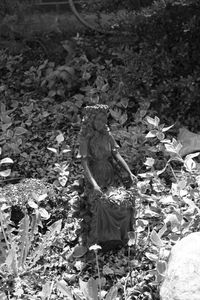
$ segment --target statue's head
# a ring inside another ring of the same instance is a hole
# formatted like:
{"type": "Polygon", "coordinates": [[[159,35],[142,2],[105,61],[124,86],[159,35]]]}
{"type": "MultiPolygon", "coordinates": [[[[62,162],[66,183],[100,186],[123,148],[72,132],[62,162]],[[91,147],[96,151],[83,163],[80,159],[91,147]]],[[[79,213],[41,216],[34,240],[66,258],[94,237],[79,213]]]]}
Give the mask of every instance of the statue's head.
{"type": "Polygon", "coordinates": [[[107,130],[107,114],[109,106],[101,104],[95,104],[97,105],[89,106],[85,107],[85,115],[83,119],[83,125],[89,128],[90,128],[91,131],[100,131],[107,130]]]}

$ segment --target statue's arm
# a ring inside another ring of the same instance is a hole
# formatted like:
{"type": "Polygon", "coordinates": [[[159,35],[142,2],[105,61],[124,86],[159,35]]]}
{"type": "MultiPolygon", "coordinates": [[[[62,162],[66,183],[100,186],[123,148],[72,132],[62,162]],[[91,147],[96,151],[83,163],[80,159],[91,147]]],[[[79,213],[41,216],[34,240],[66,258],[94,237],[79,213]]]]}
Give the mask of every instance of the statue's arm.
{"type": "Polygon", "coordinates": [[[119,145],[116,142],[114,138],[110,132],[110,139],[112,151],[112,154],[116,161],[119,162],[122,167],[126,172],[127,170],[128,175],[129,175],[132,181],[136,181],[137,180],[136,176],[132,173],[128,165],[125,161],[120,154],[118,150],[119,149],[119,145]]]}
{"type": "Polygon", "coordinates": [[[92,174],[88,165],[88,160],[85,156],[83,159],[82,157],[82,164],[85,174],[86,177],[93,187],[97,185],[97,184],[92,174]]]}
{"type": "Polygon", "coordinates": [[[97,194],[102,194],[101,188],[98,185],[92,174],[88,165],[88,161],[87,157],[83,157],[82,160],[82,164],[85,174],[86,177],[91,184],[94,190],[97,194]]]}
{"type": "Polygon", "coordinates": [[[118,151],[113,151],[113,155],[115,159],[119,162],[125,171],[127,171],[127,173],[131,176],[135,177],[135,178],[137,177],[133,174],[132,173],[129,167],[118,151]]]}

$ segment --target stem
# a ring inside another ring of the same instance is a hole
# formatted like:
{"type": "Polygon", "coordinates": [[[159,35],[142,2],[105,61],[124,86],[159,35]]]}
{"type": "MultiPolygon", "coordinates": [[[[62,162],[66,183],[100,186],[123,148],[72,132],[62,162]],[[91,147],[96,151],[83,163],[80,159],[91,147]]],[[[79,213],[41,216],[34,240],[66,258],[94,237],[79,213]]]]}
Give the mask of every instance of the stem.
{"type": "Polygon", "coordinates": [[[132,269],[130,259],[130,252],[131,248],[129,245],[128,250],[128,261],[129,267],[130,277],[131,287],[133,285],[132,282],[132,269]]]}
{"type": "Polygon", "coordinates": [[[54,281],[52,281],[50,288],[50,292],[48,297],[47,300],[51,300],[50,299],[51,296],[54,283],[54,281]]]}
{"type": "Polygon", "coordinates": [[[177,183],[178,181],[178,180],[171,165],[170,166],[170,162],[168,165],[170,168],[174,177],[176,181],[177,183]]]}
{"type": "Polygon", "coordinates": [[[96,250],[95,253],[96,263],[98,275],[99,281],[99,299],[101,300],[101,281],[100,272],[98,260],[98,255],[96,250]]]}

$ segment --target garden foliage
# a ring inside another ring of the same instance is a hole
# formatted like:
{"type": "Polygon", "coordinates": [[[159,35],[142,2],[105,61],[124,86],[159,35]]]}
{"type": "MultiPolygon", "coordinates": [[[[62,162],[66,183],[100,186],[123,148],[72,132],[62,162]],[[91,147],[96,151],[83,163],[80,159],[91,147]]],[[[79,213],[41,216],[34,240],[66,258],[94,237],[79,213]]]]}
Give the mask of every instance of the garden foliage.
{"type": "Polygon", "coordinates": [[[0,176],[2,189],[15,189],[7,183],[16,183],[28,178],[43,179],[50,185],[56,196],[52,199],[32,193],[28,200],[23,201],[24,197],[6,197],[6,192],[0,199],[0,212],[1,260],[0,269],[1,299],[72,299],[159,299],[158,288],[163,278],[170,249],[177,240],[191,232],[199,230],[199,213],[200,171],[197,154],[190,154],[185,157],[180,156],[181,145],[176,139],[177,130],[180,124],[195,132],[199,131],[199,36],[200,16],[197,4],[155,6],[133,16],[135,21],[129,24],[129,35],[120,37],[110,36],[105,39],[101,37],[77,35],[70,44],[60,36],[62,47],[62,56],[50,55],[45,51],[26,48],[19,54],[14,54],[5,49],[0,51],[0,130],[0,145],[1,149],[0,176]],[[73,211],[81,206],[81,191],[82,172],[78,148],[78,134],[85,106],[98,102],[108,104],[110,108],[109,124],[115,138],[120,145],[121,153],[139,180],[134,188],[136,207],[136,215],[135,226],[129,236],[127,248],[115,253],[103,254],[96,245],[88,261],[72,255],[73,248],[78,242],[81,220],[74,218],[73,211]],[[16,223],[12,221],[12,212],[15,205],[22,213],[16,223]],[[34,55],[36,59],[32,62],[29,58],[34,55]]]}

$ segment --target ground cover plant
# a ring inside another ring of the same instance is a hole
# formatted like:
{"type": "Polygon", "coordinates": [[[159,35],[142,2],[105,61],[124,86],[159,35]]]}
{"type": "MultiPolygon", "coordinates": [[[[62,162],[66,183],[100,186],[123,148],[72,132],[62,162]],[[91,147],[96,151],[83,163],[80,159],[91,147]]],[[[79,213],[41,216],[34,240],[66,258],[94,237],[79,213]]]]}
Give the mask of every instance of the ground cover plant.
{"type": "Polygon", "coordinates": [[[28,299],[107,299],[159,299],[159,284],[163,279],[170,250],[177,240],[191,232],[199,230],[199,209],[200,171],[197,154],[190,154],[183,158],[179,153],[181,146],[176,139],[179,126],[186,126],[194,132],[198,132],[199,100],[199,53],[198,49],[199,37],[199,15],[194,4],[187,6],[167,7],[159,9],[158,13],[150,16],[150,10],[138,16],[136,23],[130,27],[131,36],[116,43],[115,36],[104,37],[96,35],[78,35],[69,40],[62,34],[52,34],[52,38],[44,37],[42,47],[25,47],[21,53],[13,53],[7,49],[0,50],[0,130],[0,182],[1,186],[0,209],[0,254],[0,296],[3,300],[28,299]],[[74,248],[79,242],[81,220],[80,214],[83,204],[81,194],[82,171],[79,154],[78,140],[83,108],[87,105],[100,102],[110,106],[109,124],[115,138],[120,145],[121,153],[138,179],[137,186],[133,186],[136,205],[135,224],[126,247],[116,252],[103,253],[98,245],[93,245],[87,255],[82,257],[80,253],[72,254],[74,248]],[[50,40],[53,50],[59,45],[59,56],[53,51],[43,51],[48,47],[50,40]],[[23,198],[22,183],[29,192],[23,198]],[[20,191],[17,197],[12,184],[20,191]],[[18,218],[13,219],[13,211],[17,212],[18,218]],[[7,190],[12,191],[8,198],[7,190]]]}

